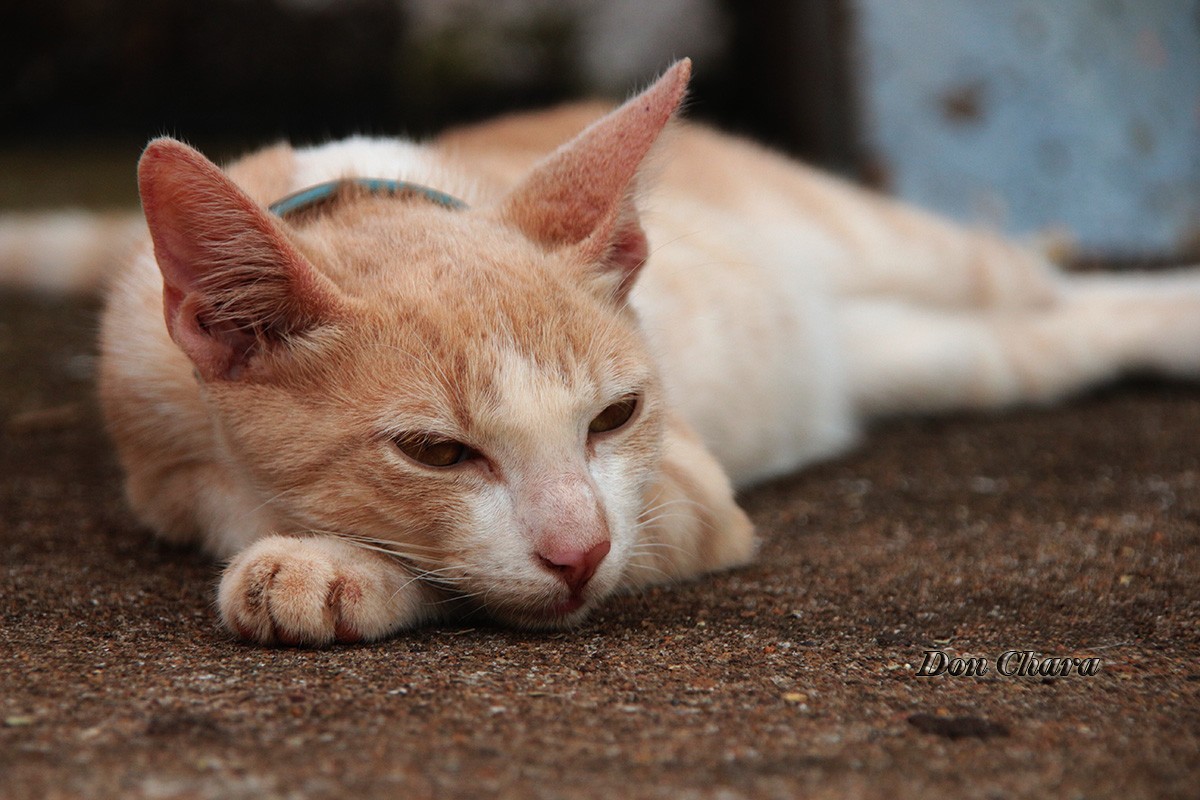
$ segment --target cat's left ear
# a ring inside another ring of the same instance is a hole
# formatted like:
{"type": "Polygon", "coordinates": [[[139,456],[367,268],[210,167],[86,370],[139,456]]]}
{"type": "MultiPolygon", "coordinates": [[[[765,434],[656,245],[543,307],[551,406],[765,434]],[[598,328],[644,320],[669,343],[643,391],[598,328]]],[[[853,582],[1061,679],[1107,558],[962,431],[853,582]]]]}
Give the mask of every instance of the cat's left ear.
{"type": "Polygon", "coordinates": [[[681,104],[691,72],[691,60],[683,59],[674,65],[649,88],[596,122],[536,166],[502,203],[501,215],[536,242],[552,250],[571,248],[587,265],[594,265],[597,275],[617,299],[625,298],[649,252],[634,202],[638,173],[653,145],[681,104]]]}

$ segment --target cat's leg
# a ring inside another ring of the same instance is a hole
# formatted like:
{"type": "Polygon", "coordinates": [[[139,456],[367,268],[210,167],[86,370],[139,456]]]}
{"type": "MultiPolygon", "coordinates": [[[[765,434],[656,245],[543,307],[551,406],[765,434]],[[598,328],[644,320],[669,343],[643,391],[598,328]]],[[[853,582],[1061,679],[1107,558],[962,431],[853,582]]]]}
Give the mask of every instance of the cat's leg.
{"type": "Polygon", "coordinates": [[[946,308],[1033,308],[1054,302],[1059,293],[1063,273],[1058,266],[1033,249],[986,232],[960,228],[919,211],[901,206],[889,206],[893,214],[872,238],[847,253],[844,261],[833,261],[827,275],[833,293],[846,298],[886,298],[927,306],[946,308]]]}
{"type": "Polygon", "coordinates": [[[1054,302],[1026,309],[947,310],[888,300],[844,300],[838,315],[850,389],[859,411],[867,415],[907,412],[932,412],[960,408],[992,408],[1022,402],[1044,403],[1130,372],[1150,372],[1177,377],[1200,377],[1200,270],[1164,274],[1071,276],[1061,278],[1058,295],[1054,302]]]}
{"type": "Polygon", "coordinates": [[[162,538],[180,544],[199,543],[209,553],[219,558],[230,558],[256,540],[280,529],[280,525],[267,502],[229,472],[208,461],[192,460],[166,465],[149,457],[130,461],[126,483],[126,495],[130,506],[141,522],[152,529],[162,538]]]}
{"type": "Polygon", "coordinates": [[[444,616],[446,597],[403,566],[396,558],[328,536],[295,537],[269,536],[254,543],[230,562],[222,577],[218,595],[218,606],[225,626],[242,637],[265,644],[314,645],[380,639],[401,630],[444,616]]]}
{"type": "Polygon", "coordinates": [[[233,556],[222,577],[217,601],[224,625],[242,637],[266,644],[320,644],[377,639],[438,617],[448,605],[442,593],[419,579],[396,558],[326,536],[293,537],[272,534],[285,528],[255,494],[211,464],[190,463],[170,469],[133,471],[128,478],[127,493],[137,515],[164,538],[181,542],[201,540],[209,552],[221,557],[233,556]]]}
{"type": "Polygon", "coordinates": [[[711,571],[743,565],[751,560],[755,551],[753,524],[735,501],[730,481],[720,466],[695,433],[677,418],[669,419],[659,480],[647,491],[644,509],[639,519],[638,536],[621,586],[630,588],[685,579],[711,571]]]}

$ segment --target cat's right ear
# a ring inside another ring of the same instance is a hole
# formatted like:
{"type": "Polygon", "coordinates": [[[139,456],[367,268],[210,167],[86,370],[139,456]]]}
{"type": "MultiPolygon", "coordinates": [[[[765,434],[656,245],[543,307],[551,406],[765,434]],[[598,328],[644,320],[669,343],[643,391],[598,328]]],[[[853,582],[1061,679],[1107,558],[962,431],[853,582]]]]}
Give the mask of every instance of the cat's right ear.
{"type": "Polygon", "coordinates": [[[161,138],[150,142],[139,162],[138,175],[142,204],[164,286],[164,314],[170,336],[187,355],[205,381],[243,378],[264,354],[336,317],[340,296],[330,281],[311,267],[287,240],[276,221],[198,151],[176,140],[161,138]]]}

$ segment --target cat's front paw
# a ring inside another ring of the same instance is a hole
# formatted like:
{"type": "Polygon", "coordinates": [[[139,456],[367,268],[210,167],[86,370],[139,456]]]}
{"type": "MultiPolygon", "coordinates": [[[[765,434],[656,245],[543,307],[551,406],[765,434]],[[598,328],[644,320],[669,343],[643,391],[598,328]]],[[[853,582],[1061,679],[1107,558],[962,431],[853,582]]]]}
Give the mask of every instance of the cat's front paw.
{"type": "Polygon", "coordinates": [[[243,638],[266,644],[315,645],[376,639],[389,634],[410,621],[413,611],[400,595],[409,578],[383,557],[336,540],[321,537],[307,538],[272,536],[256,542],[233,559],[222,576],[218,597],[221,618],[228,628],[243,638]]]}

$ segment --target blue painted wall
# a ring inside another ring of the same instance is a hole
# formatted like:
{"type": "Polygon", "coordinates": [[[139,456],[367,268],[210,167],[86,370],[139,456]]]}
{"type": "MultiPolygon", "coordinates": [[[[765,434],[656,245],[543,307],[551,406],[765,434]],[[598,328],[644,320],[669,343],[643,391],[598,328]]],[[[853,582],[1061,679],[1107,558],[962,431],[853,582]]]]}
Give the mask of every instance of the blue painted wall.
{"type": "Polygon", "coordinates": [[[859,29],[860,98],[867,144],[897,195],[960,219],[1026,235],[1058,226],[1073,232],[1085,248],[1113,252],[1175,251],[1200,240],[1200,0],[855,0],[859,29]]]}

